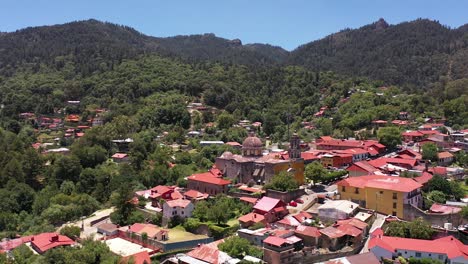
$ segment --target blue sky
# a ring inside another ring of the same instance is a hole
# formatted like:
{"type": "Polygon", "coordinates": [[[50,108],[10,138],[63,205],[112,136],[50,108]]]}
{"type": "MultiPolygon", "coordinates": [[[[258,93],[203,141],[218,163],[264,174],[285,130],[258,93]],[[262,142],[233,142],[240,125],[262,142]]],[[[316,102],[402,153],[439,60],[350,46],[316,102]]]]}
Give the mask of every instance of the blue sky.
{"type": "Polygon", "coordinates": [[[0,31],[12,31],[30,26],[50,25],[91,18],[130,26],[145,34],[159,37],[206,33],[214,33],[218,36],[230,39],[239,38],[244,43],[267,43],[291,50],[302,44],[318,39],[345,28],[356,28],[375,21],[382,17],[390,24],[394,24],[419,18],[429,18],[451,27],[458,27],[468,22],[468,1],[447,0],[443,1],[427,0],[394,0],[390,1],[370,0],[281,0],[189,0],[185,1],[177,0],[135,0],[131,1],[111,0],[3,0],[0,6],[0,31]]]}

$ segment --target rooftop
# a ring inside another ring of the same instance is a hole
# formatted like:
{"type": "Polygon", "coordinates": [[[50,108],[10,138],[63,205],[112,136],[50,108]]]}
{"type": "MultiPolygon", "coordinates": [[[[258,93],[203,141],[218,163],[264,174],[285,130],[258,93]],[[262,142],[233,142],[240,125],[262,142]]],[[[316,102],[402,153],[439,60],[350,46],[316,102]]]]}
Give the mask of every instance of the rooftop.
{"type": "Polygon", "coordinates": [[[189,182],[191,180],[196,181],[203,182],[216,185],[227,185],[231,184],[231,181],[220,178],[215,176],[210,172],[208,172],[204,173],[194,174],[188,177],[189,182]]]}
{"type": "Polygon", "coordinates": [[[256,209],[261,211],[268,212],[275,208],[284,204],[281,200],[265,196],[261,198],[254,207],[253,209],[256,209]]]}
{"type": "Polygon", "coordinates": [[[400,192],[410,192],[417,189],[423,186],[412,179],[408,178],[390,176],[376,175],[368,175],[370,176],[351,177],[340,181],[336,185],[343,186],[347,186],[359,188],[363,188],[367,187],[371,188],[382,189],[400,192]]]}

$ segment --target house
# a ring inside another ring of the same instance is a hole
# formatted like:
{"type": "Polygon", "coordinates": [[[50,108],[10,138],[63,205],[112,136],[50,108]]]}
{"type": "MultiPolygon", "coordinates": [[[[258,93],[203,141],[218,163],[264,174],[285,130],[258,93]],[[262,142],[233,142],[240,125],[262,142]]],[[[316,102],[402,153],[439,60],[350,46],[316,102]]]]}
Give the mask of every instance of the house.
{"type": "Polygon", "coordinates": [[[326,138],[326,140],[322,140],[316,141],[316,145],[318,150],[342,150],[358,148],[368,151],[371,156],[375,156],[380,154],[384,151],[386,147],[382,144],[377,141],[373,140],[363,140],[365,141],[355,140],[333,139],[326,138]]]}
{"type": "Polygon", "coordinates": [[[334,227],[330,226],[319,230],[321,234],[320,241],[321,241],[320,246],[323,248],[327,248],[332,251],[333,251],[337,250],[341,248],[346,244],[348,239],[347,234],[343,231],[334,227]]]}
{"type": "Polygon", "coordinates": [[[263,197],[257,202],[253,208],[255,213],[259,214],[264,216],[267,222],[270,223],[278,220],[282,218],[289,213],[286,207],[285,203],[278,199],[267,197],[263,197]]]}
{"type": "Polygon", "coordinates": [[[422,154],[411,149],[407,149],[409,148],[405,149],[404,149],[398,152],[398,156],[400,156],[400,158],[404,158],[405,157],[406,159],[411,158],[418,160],[422,160],[422,154]]]}
{"type": "Polygon", "coordinates": [[[426,186],[430,179],[432,179],[433,175],[430,173],[426,171],[425,171],[423,172],[422,172],[421,176],[415,177],[412,179],[414,180],[424,186],[422,187],[424,188],[426,186]]]}
{"type": "Polygon", "coordinates": [[[366,150],[359,148],[350,148],[352,149],[338,150],[337,150],[332,151],[336,153],[352,155],[352,162],[354,163],[359,161],[366,160],[369,156],[369,152],[366,150]]]}
{"type": "Polygon", "coordinates": [[[147,190],[139,191],[135,192],[135,195],[138,196],[144,197],[146,199],[150,199],[153,207],[162,207],[162,204],[160,204],[160,201],[175,200],[184,198],[183,197],[183,195],[178,191],[176,186],[169,186],[159,185],[157,186],[147,190]]]}
{"type": "Polygon", "coordinates": [[[270,236],[263,240],[263,260],[270,264],[282,264],[295,263],[292,259],[294,249],[294,245],[290,242],[287,239],[275,236],[270,236]]]}
{"type": "Polygon", "coordinates": [[[175,200],[170,200],[166,201],[163,205],[163,217],[167,219],[170,219],[176,216],[182,218],[187,218],[192,216],[192,213],[194,209],[194,204],[189,200],[182,199],[179,199],[175,200]]]}
{"type": "Polygon", "coordinates": [[[417,142],[421,141],[424,137],[424,134],[418,131],[406,131],[401,134],[403,138],[403,141],[407,143],[410,142],[417,142]]]}
{"type": "Polygon", "coordinates": [[[390,158],[382,157],[380,158],[368,161],[369,164],[376,168],[383,168],[385,165],[390,164],[396,166],[401,167],[407,170],[410,170],[414,168],[418,163],[419,162],[415,159],[410,159],[394,158],[390,158]]]}
{"type": "Polygon", "coordinates": [[[143,252],[136,253],[132,255],[125,257],[120,260],[119,264],[151,264],[151,260],[148,252],[146,251],[141,251],[143,252]]]}
{"type": "Polygon", "coordinates": [[[370,264],[380,264],[380,262],[378,258],[371,252],[367,252],[367,253],[360,254],[344,257],[333,259],[324,262],[320,262],[317,264],[370,264]]]}
{"type": "Polygon", "coordinates": [[[240,217],[239,218],[238,220],[241,227],[242,228],[247,228],[257,223],[261,223],[266,224],[266,221],[264,216],[260,214],[254,213],[252,212],[240,217]]]}
{"type": "Polygon", "coordinates": [[[116,153],[110,158],[112,158],[114,162],[119,163],[125,163],[129,162],[129,158],[128,154],[124,153],[116,153]]]}
{"type": "Polygon", "coordinates": [[[220,193],[228,193],[228,187],[231,183],[231,180],[226,180],[216,176],[210,172],[203,173],[195,174],[188,177],[188,189],[190,189],[209,194],[210,195],[215,196],[220,193]]]}
{"type": "Polygon", "coordinates": [[[242,148],[242,144],[241,144],[237,142],[226,142],[225,144],[230,146],[236,149],[240,149],[242,148]]]}
{"type": "Polygon", "coordinates": [[[114,224],[110,223],[102,223],[97,226],[97,233],[104,234],[102,235],[110,236],[117,235],[118,233],[118,226],[114,224]]]}
{"type": "Polygon", "coordinates": [[[307,221],[310,221],[313,217],[310,213],[303,211],[302,211],[297,214],[292,216],[295,218],[295,219],[301,223],[303,223],[307,221]]]}
{"type": "Polygon", "coordinates": [[[66,236],[57,234],[58,233],[41,233],[43,234],[34,235],[31,239],[31,247],[39,254],[43,254],[50,249],[65,246],[71,246],[75,244],[73,240],[66,236]]]}
{"type": "Polygon", "coordinates": [[[353,155],[351,154],[330,153],[329,153],[322,155],[321,160],[322,165],[325,167],[333,167],[338,168],[346,166],[352,163],[353,161],[353,155]]]}
{"type": "Polygon", "coordinates": [[[129,234],[132,234],[141,237],[145,232],[149,239],[150,239],[158,241],[164,241],[169,239],[168,235],[168,231],[157,226],[152,224],[134,223],[136,224],[134,224],[130,226],[122,227],[118,230],[120,230],[129,234]]]}
{"type": "Polygon", "coordinates": [[[358,204],[362,207],[369,208],[388,215],[393,215],[403,219],[405,217],[403,213],[403,207],[406,205],[412,205],[418,207],[422,206],[421,184],[410,178],[376,175],[371,175],[367,176],[351,177],[337,182],[338,191],[342,200],[349,200],[358,204]]]}
{"type": "Polygon", "coordinates": [[[240,197],[239,200],[243,202],[248,204],[255,205],[257,203],[258,199],[258,198],[251,197],[247,197],[243,196],[245,197],[240,197]]]}
{"type": "Polygon", "coordinates": [[[288,229],[292,229],[294,230],[297,226],[301,225],[301,222],[291,215],[287,215],[282,219],[274,223],[274,224],[280,228],[288,229]]]}
{"type": "Polygon", "coordinates": [[[335,227],[339,226],[343,226],[350,225],[362,231],[363,236],[366,236],[369,228],[369,225],[365,222],[356,218],[351,218],[347,219],[341,220],[336,221],[335,225],[334,225],[335,227]]]}
{"type": "Polygon", "coordinates": [[[437,154],[438,160],[438,165],[443,166],[447,166],[451,164],[454,160],[454,155],[449,152],[445,151],[444,152],[440,152],[437,154]]]}
{"type": "Polygon", "coordinates": [[[349,177],[354,177],[368,175],[381,174],[381,171],[370,164],[366,161],[360,161],[355,163],[354,163],[346,169],[349,173],[349,177]]]}
{"type": "Polygon", "coordinates": [[[233,258],[228,255],[227,253],[223,252],[218,249],[218,245],[225,240],[219,240],[214,242],[207,244],[200,245],[189,252],[184,256],[180,258],[174,263],[181,264],[218,264],[229,263],[233,258]]]}
{"type": "Polygon", "coordinates": [[[190,200],[194,203],[198,201],[207,199],[209,196],[207,193],[203,193],[195,190],[189,190],[184,193],[183,194],[184,198],[190,200]]]}
{"type": "Polygon", "coordinates": [[[350,218],[355,215],[359,208],[358,204],[350,201],[344,200],[331,200],[318,207],[318,217],[322,220],[328,221],[332,221],[350,218]]]}
{"type": "Polygon", "coordinates": [[[319,244],[319,239],[321,235],[318,228],[316,227],[307,226],[303,225],[298,225],[294,232],[295,235],[303,240],[304,246],[318,246],[319,244]]]}
{"type": "Polygon", "coordinates": [[[428,240],[404,238],[385,236],[382,229],[378,228],[372,233],[369,242],[369,249],[378,259],[391,259],[400,256],[407,258],[430,258],[445,263],[468,263],[468,247],[452,236],[448,236],[433,240],[428,240]]]}

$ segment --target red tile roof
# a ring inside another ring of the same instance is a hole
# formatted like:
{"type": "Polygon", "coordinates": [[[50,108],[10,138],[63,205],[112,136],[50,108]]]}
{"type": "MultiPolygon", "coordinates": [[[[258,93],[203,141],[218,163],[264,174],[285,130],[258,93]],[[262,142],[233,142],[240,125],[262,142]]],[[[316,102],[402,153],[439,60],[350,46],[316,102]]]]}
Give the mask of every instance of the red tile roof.
{"type": "Polygon", "coordinates": [[[301,158],[305,160],[306,161],[314,160],[318,160],[320,158],[312,153],[308,152],[301,152],[301,158]]]}
{"type": "Polygon", "coordinates": [[[438,167],[429,168],[430,173],[431,172],[433,172],[434,176],[435,174],[439,175],[443,175],[441,176],[447,175],[447,169],[448,168],[444,167],[436,166],[438,167]]]}
{"type": "Polygon", "coordinates": [[[125,153],[115,153],[112,157],[112,158],[121,159],[126,158],[128,155],[125,153]]]}
{"type": "Polygon", "coordinates": [[[362,230],[359,229],[352,225],[348,224],[343,224],[345,225],[340,225],[336,227],[337,229],[341,231],[347,235],[351,236],[356,237],[362,234],[362,230]]]}
{"type": "Polygon", "coordinates": [[[312,219],[313,217],[310,213],[302,211],[301,212],[293,216],[295,218],[300,222],[304,222],[307,219],[312,219]]]}
{"type": "Polygon", "coordinates": [[[377,246],[378,246],[389,251],[393,253],[396,250],[407,250],[432,253],[445,254],[451,259],[462,256],[465,260],[468,259],[468,247],[452,236],[449,236],[442,238],[434,240],[430,240],[414,239],[386,236],[382,235],[383,232],[377,228],[377,232],[372,233],[371,238],[369,242],[369,250],[377,246]]]}
{"type": "Polygon", "coordinates": [[[444,151],[445,152],[441,152],[437,154],[439,159],[448,158],[452,158],[454,157],[453,154],[452,154],[448,152],[444,151]]]}
{"type": "Polygon", "coordinates": [[[318,228],[309,226],[300,225],[296,228],[295,232],[296,234],[300,234],[305,236],[316,237],[320,237],[321,233],[320,233],[318,228]]]}
{"type": "Polygon", "coordinates": [[[260,199],[254,207],[254,209],[266,212],[268,212],[272,210],[277,207],[283,206],[284,204],[281,200],[273,198],[267,197],[265,196],[260,199]]]}
{"type": "Polygon", "coordinates": [[[255,205],[258,200],[257,198],[251,197],[240,197],[240,201],[242,201],[255,205]]]}
{"type": "Polygon", "coordinates": [[[129,227],[130,232],[141,234],[145,233],[151,238],[155,237],[158,233],[163,232],[161,233],[166,233],[169,231],[160,228],[160,227],[157,226],[152,224],[148,224],[136,223],[132,225],[129,227]]]}
{"type": "Polygon", "coordinates": [[[368,226],[368,224],[367,223],[355,218],[349,218],[351,219],[339,220],[337,221],[336,225],[347,225],[345,224],[351,225],[362,230],[366,229],[368,226]]]}
{"type": "Polygon", "coordinates": [[[188,180],[203,182],[216,185],[227,185],[231,184],[231,181],[220,178],[213,176],[213,174],[209,172],[204,173],[194,174],[188,177],[188,180]]]}
{"type": "Polygon", "coordinates": [[[151,264],[151,260],[148,252],[146,251],[141,251],[143,252],[136,253],[132,255],[122,258],[122,260],[118,263],[123,264],[131,264],[129,263],[136,264],[151,264]]]}
{"type": "Polygon", "coordinates": [[[184,193],[184,194],[187,198],[188,197],[192,199],[207,199],[209,195],[210,194],[200,192],[195,190],[189,190],[184,193]]]}
{"type": "Polygon", "coordinates": [[[424,134],[418,131],[406,131],[408,132],[404,132],[403,131],[402,136],[419,137],[422,137],[424,134]]]}
{"type": "Polygon", "coordinates": [[[23,245],[23,244],[31,241],[31,238],[34,236],[27,236],[23,237],[0,242],[0,251],[8,251],[12,250],[17,247],[23,245]]]}
{"type": "Polygon", "coordinates": [[[402,164],[407,165],[412,167],[416,166],[416,165],[418,161],[415,159],[411,159],[393,158],[377,158],[379,159],[372,160],[368,162],[371,165],[375,167],[379,168],[387,164],[402,164]]]}
{"type": "Polygon", "coordinates": [[[414,190],[422,187],[423,186],[412,179],[400,177],[390,176],[372,175],[367,176],[352,177],[342,180],[336,184],[339,186],[348,186],[360,188],[368,187],[373,188],[390,190],[400,192],[410,192],[414,190]]]}
{"type": "Polygon", "coordinates": [[[462,209],[462,208],[454,206],[439,204],[435,203],[430,207],[429,211],[433,213],[448,214],[454,214],[459,213],[462,209]]]}
{"type": "Polygon", "coordinates": [[[224,144],[229,145],[235,147],[240,147],[243,145],[237,142],[227,142],[224,144]]]}
{"type": "Polygon", "coordinates": [[[352,171],[353,170],[352,167],[355,166],[356,166],[362,169],[363,170],[367,171],[369,173],[374,173],[380,170],[376,168],[370,164],[366,161],[358,161],[360,162],[356,162],[347,169],[348,171],[352,171]]]}
{"type": "Polygon", "coordinates": [[[298,226],[302,223],[301,222],[297,220],[297,219],[290,215],[288,215],[282,219],[281,220],[276,222],[277,223],[284,225],[294,227],[294,226],[298,226]]]}
{"type": "Polygon", "coordinates": [[[413,178],[413,180],[414,180],[419,183],[423,185],[423,184],[427,183],[431,178],[432,180],[433,175],[430,173],[426,171],[424,171],[421,176],[413,178]]]}
{"type": "Polygon", "coordinates": [[[289,244],[287,240],[283,238],[275,236],[270,236],[265,239],[264,239],[263,243],[269,244],[272,245],[279,247],[280,247],[285,244],[289,244]]]}
{"type": "Polygon", "coordinates": [[[74,244],[75,242],[71,239],[66,236],[60,235],[56,233],[43,233],[38,235],[34,235],[31,239],[31,244],[35,248],[37,248],[40,252],[38,253],[43,253],[53,248],[61,246],[70,246],[74,244]]]}
{"type": "Polygon", "coordinates": [[[251,222],[256,223],[261,222],[265,220],[265,218],[263,215],[255,213],[249,213],[245,215],[238,218],[239,221],[243,223],[247,223],[251,222]]]}
{"type": "Polygon", "coordinates": [[[211,264],[219,264],[223,261],[221,256],[223,253],[217,248],[218,244],[222,243],[224,240],[219,240],[214,242],[207,244],[202,245],[198,247],[187,253],[187,255],[193,258],[204,261],[211,264]]]}
{"type": "Polygon", "coordinates": [[[334,227],[328,226],[330,227],[323,228],[325,229],[320,229],[319,232],[324,235],[330,238],[337,238],[342,237],[346,235],[346,233],[341,230],[338,229],[334,227]]]}
{"type": "Polygon", "coordinates": [[[180,199],[176,199],[178,200],[174,200],[166,201],[167,205],[172,208],[177,207],[185,208],[186,207],[190,204],[191,204],[191,202],[190,200],[180,199]]]}

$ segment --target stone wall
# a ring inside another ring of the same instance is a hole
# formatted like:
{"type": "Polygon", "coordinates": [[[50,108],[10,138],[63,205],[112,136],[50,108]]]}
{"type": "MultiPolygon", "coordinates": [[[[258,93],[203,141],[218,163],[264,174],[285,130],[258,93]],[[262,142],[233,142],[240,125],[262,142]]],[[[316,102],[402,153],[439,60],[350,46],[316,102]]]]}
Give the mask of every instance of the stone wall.
{"type": "Polygon", "coordinates": [[[305,189],[297,189],[292,191],[286,192],[282,192],[274,190],[268,189],[267,188],[266,195],[267,196],[273,198],[282,200],[283,202],[288,203],[293,200],[300,197],[301,196],[306,194],[305,191],[305,189]]]}
{"type": "Polygon", "coordinates": [[[405,220],[411,221],[417,218],[422,217],[426,221],[431,223],[434,225],[438,225],[442,227],[444,226],[444,223],[452,223],[454,228],[455,227],[468,222],[464,220],[459,213],[451,214],[443,214],[427,213],[418,208],[408,204],[404,204],[404,212],[405,220]]]}

